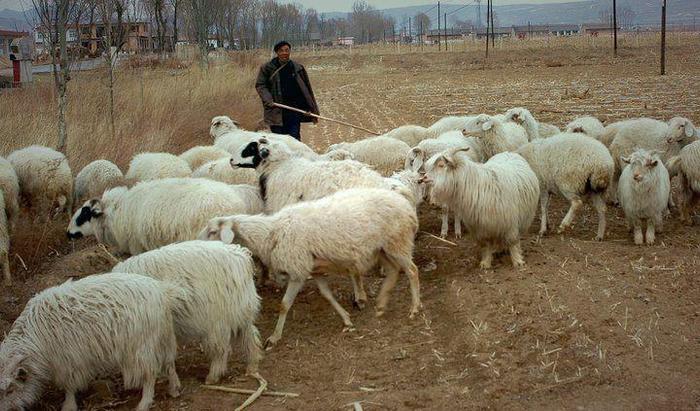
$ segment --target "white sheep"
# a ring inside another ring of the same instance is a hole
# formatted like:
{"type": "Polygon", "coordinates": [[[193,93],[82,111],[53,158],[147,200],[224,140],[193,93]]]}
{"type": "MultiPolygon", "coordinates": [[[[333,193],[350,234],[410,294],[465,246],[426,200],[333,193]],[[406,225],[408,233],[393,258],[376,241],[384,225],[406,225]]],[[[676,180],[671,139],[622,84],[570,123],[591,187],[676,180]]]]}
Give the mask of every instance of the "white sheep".
{"type": "Polygon", "coordinates": [[[4,280],[5,285],[10,285],[12,279],[9,264],[9,253],[10,243],[9,226],[5,211],[5,205],[4,194],[2,190],[0,190],[0,266],[4,280]]]}
{"type": "Polygon", "coordinates": [[[113,163],[107,160],[102,159],[93,161],[84,167],[77,175],[75,179],[73,197],[73,205],[78,206],[88,199],[99,197],[108,189],[116,187],[124,184],[124,176],[120,169],[113,163]]]}
{"type": "Polygon", "coordinates": [[[251,253],[239,245],[226,245],[220,242],[195,240],[173,244],[132,257],[116,265],[111,271],[142,274],[169,283],[182,289],[184,295],[175,302],[173,311],[176,333],[181,343],[200,340],[211,363],[209,374],[206,379],[207,384],[217,383],[226,370],[231,347],[231,339],[236,338],[246,362],[248,374],[256,374],[262,356],[259,334],[255,324],[260,308],[260,299],[256,290],[253,275],[254,267],[251,253]]]}
{"type": "Polygon", "coordinates": [[[218,159],[230,157],[230,154],[225,150],[219,147],[211,146],[195,146],[180,154],[179,157],[187,162],[191,170],[196,170],[201,166],[205,164],[218,159]]]}
{"type": "MultiPolygon", "coordinates": [[[[584,116],[576,118],[566,125],[566,132],[571,133],[579,133],[584,134],[597,140],[602,142],[602,137],[605,131],[605,128],[601,121],[594,117],[590,116],[584,116]]],[[[603,145],[609,146],[609,143],[603,145]]]]}
{"type": "Polygon", "coordinates": [[[472,135],[478,137],[481,145],[484,159],[488,159],[497,154],[503,152],[514,152],[521,146],[528,142],[527,134],[522,126],[511,122],[504,122],[497,116],[492,116],[485,114],[481,114],[468,122],[462,131],[463,135],[467,137],[472,135]]]}
{"type": "Polygon", "coordinates": [[[238,130],[240,124],[236,121],[227,116],[223,115],[224,116],[216,116],[212,118],[210,126],[210,136],[214,139],[226,133],[231,131],[238,130]]]}
{"type": "Polygon", "coordinates": [[[622,170],[621,157],[630,155],[639,148],[649,151],[657,151],[661,154],[660,158],[665,163],[671,157],[678,154],[681,148],[697,139],[693,123],[688,119],[680,117],[675,117],[667,122],[648,118],[643,118],[624,121],[617,125],[615,134],[609,148],[615,162],[615,176],[611,190],[611,194],[617,194],[616,182],[622,170]]]}
{"type": "Polygon", "coordinates": [[[641,149],[634,152],[628,157],[621,157],[622,162],[628,164],[623,170],[619,181],[618,194],[619,202],[625,213],[626,220],[634,230],[634,242],[638,245],[644,244],[645,237],[642,231],[642,225],[646,219],[646,244],[651,245],[655,240],[655,227],[661,231],[663,220],[663,215],[667,208],[670,194],[670,180],[668,172],[657,153],[651,153],[641,149]]]}
{"type": "Polygon", "coordinates": [[[393,129],[383,134],[383,136],[393,138],[402,141],[411,147],[415,146],[420,142],[428,137],[428,129],[424,127],[416,125],[404,125],[393,129]]]}
{"type": "Polygon", "coordinates": [[[512,262],[516,268],[524,265],[520,243],[520,239],[530,226],[536,213],[537,203],[540,194],[538,178],[522,156],[515,153],[498,153],[483,164],[475,163],[466,156],[455,155],[460,151],[469,150],[462,148],[448,150],[432,157],[426,164],[425,179],[432,185],[431,194],[441,202],[450,204],[451,208],[460,210],[462,222],[481,250],[480,268],[484,269],[491,268],[493,253],[505,248],[509,250],[512,262]]]}
{"type": "Polygon", "coordinates": [[[577,213],[583,204],[582,198],[590,196],[598,213],[598,225],[596,240],[603,240],[606,223],[605,216],[606,208],[603,196],[610,184],[614,171],[614,162],[606,147],[597,140],[590,138],[583,139],[572,133],[562,133],[547,139],[539,139],[522,146],[518,151],[525,159],[537,176],[540,184],[541,225],[539,235],[544,235],[547,229],[547,211],[551,193],[559,193],[570,202],[570,207],[558,230],[559,234],[571,226],[577,213]]]}
{"type": "Polygon", "coordinates": [[[3,157],[0,157],[0,190],[4,197],[4,211],[8,226],[9,232],[13,231],[19,216],[19,192],[20,194],[19,181],[17,175],[11,163],[3,157]]]}
{"type": "Polygon", "coordinates": [[[538,122],[531,113],[530,111],[522,107],[517,107],[508,110],[505,114],[505,121],[511,121],[521,126],[525,129],[529,141],[532,141],[536,139],[550,137],[561,132],[559,128],[551,124],[538,122]]]}
{"type": "Polygon", "coordinates": [[[258,179],[255,171],[249,168],[232,167],[230,161],[230,156],[209,162],[201,166],[192,173],[192,178],[205,178],[230,184],[245,184],[258,185],[258,179]]]}
{"type": "MultiPolygon", "coordinates": [[[[370,187],[390,188],[385,178],[365,164],[353,160],[333,161],[316,161],[296,156],[283,144],[268,141],[264,138],[252,143],[243,150],[252,157],[252,166],[256,167],[256,171],[259,178],[260,191],[265,204],[266,213],[274,213],[286,206],[298,202],[318,199],[347,188],[370,187]]],[[[246,168],[250,163],[245,163],[246,168]]]]}
{"type": "Polygon", "coordinates": [[[393,173],[402,169],[407,153],[412,149],[404,142],[390,137],[378,136],[356,141],[351,143],[347,142],[339,143],[329,146],[328,152],[340,149],[350,152],[356,160],[371,166],[380,174],[385,177],[391,176],[393,173]]]}
{"type": "Polygon", "coordinates": [[[350,152],[346,150],[342,149],[335,149],[319,156],[318,160],[325,161],[334,161],[351,160],[355,160],[354,155],[350,152]]]}
{"type": "Polygon", "coordinates": [[[168,178],[187,177],[191,175],[192,171],[187,162],[175,155],[168,153],[140,153],[133,157],[130,163],[125,178],[133,182],[137,182],[168,178]]]}
{"type": "Polygon", "coordinates": [[[210,218],[218,215],[235,214],[254,214],[262,211],[262,201],[257,190],[253,186],[240,185],[234,186],[219,182],[204,179],[184,178],[175,178],[142,182],[128,190],[124,186],[106,191],[101,198],[87,201],[73,216],[66,232],[70,238],[79,238],[83,236],[95,235],[98,241],[117,247],[120,252],[134,255],[175,242],[195,239],[200,230],[210,218]]]}
{"type": "Polygon", "coordinates": [[[669,165],[668,170],[670,174],[679,176],[680,182],[679,205],[678,203],[681,221],[687,224],[691,224],[690,211],[700,196],[700,141],[696,141],[688,145],[681,149],[680,154],[669,159],[668,163],[669,165]]]}
{"type": "Polygon", "coordinates": [[[428,128],[428,132],[425,138],[436,138],[445,133],[451,131],[464,129],[469,121],[473,120],[475,116],[447,116],[440,119],[434,123],[428,128]]]}
{"type": "Polygon", "coordinates": [[[66,158],[63,154],[48,147],[33,145],[28,147],[14,151],[6,158],[12,165],[18,178],[21,197],[40,213],[46,215],[52,212],[60,212],[64,210],[67,214],[71,214],[73,181],[72,173],[66,158]]]}
{"type": "Polygon", "coordinates": [[[268,346],[277,343],[281,337],[287,313],[309,275],[314,278],[320,291],[342,318],[346,328],[354,327],[348,313],[337,303],[323,276],[330,269],[337,272],[347,271],[352,276],[362,277],[378,263],[382,265],[386,277],[379,292],[376,315],[381,316],[386,308],[389,293],[395,285],[401,270],[408,276],[412,298],[410,317],[416,316],[420,306],[420,295],[418,271],[412,260],[415,236],[418,226],[418,220],[414,206],[398,193],[383,189],[350,189],[335,193],[324,198],[288,206],[273,215],[246,216],[242,215],[215,218],[210,221],[200,235],[200,239],[220,240],[226,243],[238,242],[251,250],[273,274],[288,274],[288,286],[281,304],[279,319],[274,332],[267,340],[268,346]]]}
{"type": "Polygon", "coordinates": [[[86,388],[93,378],[121,371],[124,389],[144,388],[136,411],[147,411],[153,402],[156,379],[163,370],[167,373],[169,382],[168,393],[172,396],[179,396],[180,383],[174,365],[177,347],[171,308],[180,291],[151,278],[133,274],[113,273],[92,276],[76,281],[69,280],[60,285],[46,289],[30,299],[0,346],[0,410],[30,408],[41,396],[45,388],[51,384],[66,392],[62,411],[78,411],[75,393],[86,388]]]}

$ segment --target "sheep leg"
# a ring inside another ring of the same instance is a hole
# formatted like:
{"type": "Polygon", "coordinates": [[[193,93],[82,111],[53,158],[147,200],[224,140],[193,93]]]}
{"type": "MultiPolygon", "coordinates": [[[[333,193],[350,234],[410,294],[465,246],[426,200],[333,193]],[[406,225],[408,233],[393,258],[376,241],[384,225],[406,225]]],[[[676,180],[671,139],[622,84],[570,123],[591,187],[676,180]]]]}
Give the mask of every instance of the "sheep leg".
{"type": "Polygon", "coordinates": [[[2,268],[4,280],[4,284],[7,286],[11,285],[12,281],[11,275],[9,267],[9,261],[8,254],[6,253],[2,253],[2,257],[0,259],[0,265],[2,265],[2,268]]]}
{"type": "Polygon", "coordinates": [[[441,223],[442,221],[440,236],[442,238],[446,238],[448,233],[449,227],[449,208],[446,204],[442,206],[441,219],[441,223]]]}
{"type": "Polygon", "coordinates": [[[345,326],[344,331],[354,330],[354,326],[350,319],[349,313],[340,305],[334,297],[332,292],[329,287],[325,278],[318,276],[314,276],[314,279],[322,296],[330,303],[335,310],[341,317],[345,326]]]}
{"type": "Polygon", "coordinates": [[[75,395],[75,391],[71,390],[67,390],[65,394],[65,398],[63,403],[62,406],[61,411],[76,411],[79,409],[78,408],[75,395]]]}
{"type": "Polygon", "coordinates": [[[493,249],[491,246],[487,245],[481,248],[481,257],[480,268],[483,269],[489,269],[492,267],[493,255],[493,249]]]}
{"type": "Polygon", "coordinates": [[[151,375],[146,375],[144,380],[141,399],[135,411],[148,411],[153,402],[155,387],[156,380],[155,376],[151,375]]]}
{"type": "Polygon", "coordinates": [[[561,223],[558,229],[557,233],[560,234],[567,229],[570,228],[578,210],[582,207],[582,200],[577,196],[573,196],[571,199],[571,204],[569,209],[567,213],[561,223]]]}
{"type": "Polygon", "coordinates": [[[682,172],[679,176],[681,189],[680,192],[678,205],[680,216],[680,221],[687,225],[692,225],[692,221],[689,215],[689,210],[691,203],[692,205],[693,194],[682,172]]]}
{"type": "Polygon", "coordinates": [[[635,223],[634,226],[634,243],[637,245],[642,245],[644,242],[644,238],[642,230],[640,223],[635,223]]]}
{"type": "Polygon", "coordinates": [[[606,228],[606,206],[605,202],[600,194],[593,194],[592,199],[593,203],[598,215],[598,225],[597,234],[595,238],[596,241],[601,241],[603,240],[606,228]]]}
{"type": "Polygon", "coordinates": [[[218,383],[222,375],[226,374],[228,359],[230,355],[230,331],[220,328],[210,336],[206,342],[205,350],[208,356],[211,360],[210,370],[205,380],[206,384],[213,384],[218,383]],[[221,335],[225,333],[228,335],[221,335]]]}
{"type": "Polygon", "coordinates": [[[256,326],[251,322],[248,326],[241,330],[239,334],[239,339],[242,352],[247,364],[246,373],[248,375],[253,375],[258,373],[259,364],[262,358],[262,354],[260,338],[260,334],[256,326]]]}
{"type": "MultiPolygon", "coordinates": [[[[300,290],[303,288],[304,280],[299,280],[298,278],[294,278],[290,275],[286,291],[281,303],[278,320],[273,333],[266,341],[265,346],[268,348],[276,344],[281,338],[287,314],[300,290]]],[[[306,278],[305,274],[302,278],[306,278]]]]}
{"type": "Polygon", "coordinates": [[[363,281],[363,277],[354,271],[350,276],[353,288],[354,296],[353,302],[353,306],[360,310],[364,309],[366,305],[367,300],[367,296],[364,288],[363,281]]]}
{"type": "Polygon", "coordinates": [[[379,317],[384,314],[387,304],[389,294],[396,284],[399,276],[399,267],[392,261],[383,254],[381,257],[382,264],[385,274],[385,278],[380,289],[377,301],[377,307],[376,316],[379,317]]]}
{"type": "Polygon", "coordinates": [[[181,385],[176,369],[175,365],[174,360],[167,365],[168,381],[169,382],[168,389],[168,395],[174,398],[179,397],[180,393],[181,385]]]}
{"type": "Polygon", "coordinates": [[[509,245],[509,252],[511,257],[512,263],[514,268],[518,268],[524,266],[525,262],[522,256],[522,251],[519,239],[518,241],[514,242],[509,245]]]}
{"type": "Polygon", "coordinates": [[[461,220],[462,218],[461,213],[458,208],[457,210],[456,208],[454,215],[455,213],[454,220],[454,226],[455,238],[457,239],[461,239],[462,235],[461,228],[461,220]]]}
{"type": "Polygon", "coordinates": [[[542,189],[540,197],[541,220],[540,229],[538,234],[541,238],[546,233],[548,228],[547,223],[548,223],[547,218],[548,207],[550,196],[549,192],[542,189]]]}
{"type": "Polygon", "coordinates": [[[654,219],[651,218],[647,220],[646,239],[646,245],[650,245],[654,244],[655,240],[655,232],[654,219]]]}

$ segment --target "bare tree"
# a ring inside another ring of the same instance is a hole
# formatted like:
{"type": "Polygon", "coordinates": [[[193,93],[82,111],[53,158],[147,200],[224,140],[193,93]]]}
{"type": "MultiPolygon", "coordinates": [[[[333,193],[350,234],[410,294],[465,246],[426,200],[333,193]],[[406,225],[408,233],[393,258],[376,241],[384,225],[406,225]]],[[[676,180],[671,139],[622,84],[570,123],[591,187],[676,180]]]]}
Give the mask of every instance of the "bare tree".
{"type": "Polygon", "coordinates": [[[200,54],[199,61],[202,68],[208,67],[208,56],[209,46],[208,41],[210,32],[220,10],[218,7],[218,0],[186,0],[188,17],[195,38],[197,43],[200,54]]]}
{"type": "Polygon", "coordinates": [[[67,42],[68,31],[70,27],[75,27],[75,36],[79,39],[79,22],[86,3],[82,0],[31,0],[37,18],[40,32],[51,56],[54,85],[57,92],[58,112],[58,150],[65,153],[67,149],[67,123],[66,118],[68,83],[71,78],[70,74],[71,70],[67,42]]]}
{"type": "Polygon", "coordinates": [[[430,28],[431,22],[430,18],[427,14],[423,13],[418,13],[414,18],[414,27],[418,28],[419,31],[422,26],[424,31],[428,31],[430,28]]]}
{"type": "Polygon", "coordinates": [[[629,6],[624,6],[618,14],[618,17],[620,22],[620,26],[624,28],[630,28],[633,24],[636,16],[636,12],[629,6]]]}

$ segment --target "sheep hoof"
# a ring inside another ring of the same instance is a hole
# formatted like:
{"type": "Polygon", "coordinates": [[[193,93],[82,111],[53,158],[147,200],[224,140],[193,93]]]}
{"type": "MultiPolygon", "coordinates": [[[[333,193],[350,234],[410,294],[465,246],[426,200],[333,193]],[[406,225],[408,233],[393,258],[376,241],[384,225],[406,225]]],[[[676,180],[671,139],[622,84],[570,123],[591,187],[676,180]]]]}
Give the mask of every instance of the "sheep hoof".
{"type": "Polygon", "coordinates": [[[559,226],[557,230],[557,234],[561,234],[566,231],[569,227],[570,226],[559,226]]]}
{"type": "MultiPolygon", "coordinates": [[[[208,375],[205,380],[205,384],[209,385],[213,385],[219,383],[220,379],[221,378],[209,375],[208,375]]],[[[169,393],[170,395],[174,397],[173,395],[169,393]]]]}
{"type": "Polygon", "coordinates": [[[596,241],[603,241],[604,237],[603,239],[603,236],[597,236],[593,239],[596,241]]]}
{"type": "Polygon", "coordinates": [[[279,339],[272,336],[268,338],[265,343],[265,350],[267,351],[271,350],[273,346],[277,343],[279,339]]]}
{"type": "Polygon", "coordinates": [[[375,314],[376,317],[378,318],[383,316],[384,314],[384,310],[382,309],[378,309],[375,314]]]}
{"type": "Polygon", "coordinates": [[[354,308],[358,310],[362,310],[364,309],[366,305],[366,301],[362,300],[353,300],[352,304],[354,308]]]}
{"type": "Polygon", "coordinates": [[[485,262],[482,261],[480,264],[480,268],[483,269],[490,269],[492,268],[491,263],[485,262]]]}
{"type": "MultiPolygon", "coordinates": [[[[178,387],[173,387],[168,390],[168,395],[172,398],[178,398],[180,395],[180,386],[176,386],[178,387]]],[[[211,382],[207,381],[206,380],[206,384],[216,384],[218,381],[211,382]]]]}
{"type": "Polygon", "coordinates": [[[409,319],[414,319],[417,314],[418,314],[418,310],[412,310],[409,315],[409,319]]]}
{"type": "Polygon", "coordinates": [[[345,326],[342,330],[343,333],[350,332],[354,332],[356,331],[356,327],[355,329],[354,325],[350,324],[350,325],[345,326]]]}

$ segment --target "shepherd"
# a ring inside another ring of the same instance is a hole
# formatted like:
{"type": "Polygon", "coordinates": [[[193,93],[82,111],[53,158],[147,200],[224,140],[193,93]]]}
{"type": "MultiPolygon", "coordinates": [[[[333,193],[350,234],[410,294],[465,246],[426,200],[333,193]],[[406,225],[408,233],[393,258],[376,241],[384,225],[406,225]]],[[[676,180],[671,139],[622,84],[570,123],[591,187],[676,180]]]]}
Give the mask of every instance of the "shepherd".
{"type": "Polygon", "coordinates": [[[291,44],[284,40],[276,43],[273,49],[277,56],[269,62],[261,66],[256,82],[256,89],[262,101],[264,109],[264,120],[273,133],[289,135],[301,141],[300,131],[302,122],[318,123],[318,118],[291,110],[283,109],[274,104],[278,103],[292,107],[304,112],[318,115],[319,111],[307,73],[303,65],[290,60],[291,44]]]}

